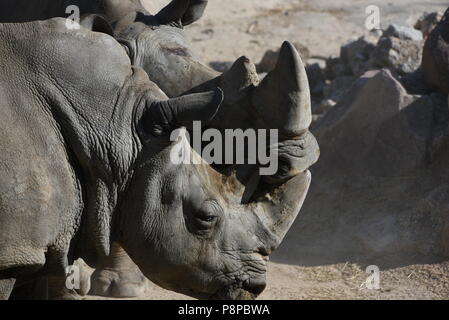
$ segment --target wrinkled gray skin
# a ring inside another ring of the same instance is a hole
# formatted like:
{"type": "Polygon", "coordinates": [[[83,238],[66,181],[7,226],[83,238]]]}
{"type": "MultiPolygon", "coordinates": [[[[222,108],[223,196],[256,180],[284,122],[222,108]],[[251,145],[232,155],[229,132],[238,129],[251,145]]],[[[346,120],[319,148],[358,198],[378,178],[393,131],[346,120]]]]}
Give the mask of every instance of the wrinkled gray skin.
{"type": "Polygon", "coordinates": [[[110,255],[104,259],[101,259],[96,269],[90,277],[90,285],[82,282],[86,288],[91,290],[80,290],[80,294],[83,295],[89,292],[90,294],[100,296],[120,298],[125,298],[140,297],[144,295],[146,287],[146,279],[140,270],[132,260],[130,259],[125,250],[116,243],[112,243],[110,255]]]}
{"type": "Polygon", "coordinates": [[[200,63],[191,50],[183,27],[191,24],[198,20],[203,14],[207,4],[207,0],[174,0],[157,14],[153,15],[144,8],[139,0],[1,0],[0,5],[0,22],[26,22],[40,20],[44,20],[55,17],[67,17],[71,14],[66,12],[66,8],[71,5],[76,5],[80,8],[81,24],[92,30],[113,35],[124,47],[131,59],[133,65],[143,68],[148,74],[151,80],[157,84],[169,97],[175,97],[212,78],[217,76],[216,72],[200,63]]]}
{"type": "Polygon", "coordinates": [[[63,295],[64,268],[79,256],[94,267],[109,254],[113,241],[121,245],[149,279],[165,288],[199,298],[255,298],[265,287],[266,257],[278,246],[300,209],[310,182],[310,174],[306,169],[318,159],[318,145],[307,129],[310,124],[310,95],[303,65],[293,46],[284,43],[278,67],[254,90],[253,101],[264,100],[252,109],[258,127],[274,127],[280,129],[282,139],[279,145],[280,158],[285,159],[278,174],[268,179],[258,177],[256,168],[236,167],[224,174],[208,165],[176,165],[170,161],[170,153],[182,146],[184,151],[196,156],[182,131],[175,143],[168,140],[168,133],[176,127],[187,126],[194,120],[208,121],[214,116],[223,99],[221,89],[169,100],[141,69],[132,67],[126,54],[112,37],[84,29],[68,31],[64,19],[54,19],[44,22],[0,26],[1,83],[0,136],[2,151],[0,158],[0,226],[0,298],[8,298],[14,286],[44,276],[48,276],[49,296],[63,295]],[[281,78],[290,80],[281,87],[278,82],[281,78]],[[267,117],[271,110],[278,110],[278,115],[267,117]]]}
{"type": "MultiPolygon", "coordinates": [[[[187,38],[182,28],[196,21],[202,16],[207,4],[206,0],[173,1],[156,15],[152,15],[144,9],[139,0],[36,0],[32,1],[24,0],[2,0],[0,4],[0,22],[22,22],[38,20],[43,20],[54,17],[67,17],[66,8],[70,5],[78,5],[82,17],[81,24],[95,31],[113,35],[122,45],[132,60],[132,64],[143,68],[154,82],[170,97],[175,97],[200,84],[217,76],[216,72],[200,63],[190,49],[187,38]]],[[[110,256],[104,260],[93,275],[91,294],[120,297],[132,297],[139,296],[144,289],[144,282],[140,281],[142,274],[118,246],[114,246],[110,256]]]]}

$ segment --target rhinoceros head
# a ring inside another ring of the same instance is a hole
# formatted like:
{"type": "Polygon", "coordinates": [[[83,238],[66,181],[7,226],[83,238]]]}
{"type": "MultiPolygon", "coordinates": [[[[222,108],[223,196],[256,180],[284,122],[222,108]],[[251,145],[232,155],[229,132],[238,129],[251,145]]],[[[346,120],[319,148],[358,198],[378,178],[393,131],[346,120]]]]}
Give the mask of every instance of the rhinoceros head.
{"type": "Polygon", "coordinates": [[[176,127],[191,127],[192,120],[208,121],[215,115],[223,99],[222,91],[218,89],[208,93],[202,93],[156,102],[151,97],[144,108],[138,125],[143,147],[120,211],[120,243],[149,279],[165,288],[199,298],[249,299],[257,297],[265,288],[268,256],[278,247],[300,210],[310,184],[311,176],[307,168],[317,160],[318,146],[308,130],[311,120],[309,87],[302,62],[292,45],[287,43],[282,47],[278,67],[264,79],[258,88],[253,91],[253,100],[260,103],[255,108],[261,129],[275,126],[280,130],[279,157],[284,157],[283,167],[274,175],[275,179],[264,179],[253,166],[237,165],[223,170],[204,162],[190,144],[185,129],[180,129],[169,140],[166,134],[176,127]],[[276,111],[280,113],[269,118],[268,113],[276,111]],[[188,164],[182,161],[187,155],[191,160],[188,164]],[[301,158],[308,162],[297,165],[301,158]]]}
{"type": "Polygon", "coordinates": [[[207,0],[173,0],[157,14],[153,15],[142,8],[135,8],[118,15],[112,25],[113,35],[123,46],[132,60],[132,64],[143,68],[148,74],[151,80],[157,84],[169,97],[178,96],[195,86],[217,75],[214,71],[200,63],[192,52],[185,33],[183,27],[191,24],[201,17],[207,5],[207,0]]]}

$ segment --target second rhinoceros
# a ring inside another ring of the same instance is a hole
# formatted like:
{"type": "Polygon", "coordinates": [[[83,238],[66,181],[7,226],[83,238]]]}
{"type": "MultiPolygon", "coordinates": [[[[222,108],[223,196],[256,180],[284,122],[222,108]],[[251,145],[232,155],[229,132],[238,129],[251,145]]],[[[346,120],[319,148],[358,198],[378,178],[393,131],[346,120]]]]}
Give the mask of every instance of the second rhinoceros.
{"type": "Polygon", "coordinates": [[[126,54],[112,37],[85,29],[68,30],[65,18],[22,24],[0,24],[1,54],[0,117],[0,179],[0,298],[8,298],[13,288],[43,276],[48,276],[49,291],[60,292],[65,283],[65,268],[79,256],[92,266],[109,254],[112,241],[121,245],[148,278],[162,287],[199,298],[216,298],[235,299],[256,297],[264,289],[267,257],[278,246],[297,215],[307,193],[311,177],[307,168],[318,159],[318,145],[308,130],[311,118],[310,96],[306,75],[299,55],[289,43],[283,45],[279,67],[266,77],[255,93],[266,103],[277,103],[279,114],[271,116],[266,106],[254,109],[255,123],[262,128],[278,128],[280,133],[279,156],[289,163],[287,176],[283,164],[274,179],[259,176],[252,166],[238,166],[224,172],[206,163],[188,164],[172,162],[172,150],[183,150],[194,158],[200,156],[191,148],[184,131],[180,130],[176,141],[169,140],[170,131],[181,126],[190,127],[195,119],[206,123],[214,117],[223,99],[221,89],[170,99],[140,69],[132,67],[126,54]]]}
{"type": "Polygon", "coordinates": [[[125,48],[133,65],[143,68],[148,74],[151,80],[157,84],[169,97],[175,97],[217,75],[215,71],[201,64],[191,49],[183,27],[191,24],[201,18],[207,5],[208,0],[174,0],[157,13],[152,14],[145,9],[140,0],[1,0],[0,5],[0,23],[15,23],[49,19],[56,17],[72,17],[79,20],[82,25],[94,31],[101,32],[111,35],[125,48]]]}

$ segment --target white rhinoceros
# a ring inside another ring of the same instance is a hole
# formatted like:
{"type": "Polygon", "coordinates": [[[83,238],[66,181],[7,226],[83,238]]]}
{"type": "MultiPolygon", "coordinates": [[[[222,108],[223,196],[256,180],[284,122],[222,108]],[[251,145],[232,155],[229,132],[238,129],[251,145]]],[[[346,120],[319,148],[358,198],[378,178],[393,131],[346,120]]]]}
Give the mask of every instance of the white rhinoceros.
{"type": "Polygon", "coordinates": [[[65,18],[38,22],[0,25],[0,69],[0,115],[0,169],[0,298],[8,298],[14,287],[43,276],[48,276],[49,293],[53,298],[64,292],[65,268],[75,259],[81,257],[92,267],[110,254],[111,243],[120,244],[149,279],[165,288],[199,298],[254,298],[265,288],[266,258],[279,245],[302,206],[310,181],[309,167],[318,159],[318,145],[308,130],[311,121],[310,96],[306,74],[298,53],[289,42],[283,45],[278,65],[253,92],[254,129],[279,129],[279,171],[270,177],[258,177],[257,167],[241,165],[222,170],[203,162],[196,164],[173,163],[171,153],[180,148],[195,158],[200,157],[190,146],[182,130],[175,142],[169,139],[170,132],[177,127],[190,127],[196,119],[210,124],[223,100],[221,89],[169,99],[139,68],[133,67],[121,46],[110,36],[85,29],[68,30],[65,18]]]}

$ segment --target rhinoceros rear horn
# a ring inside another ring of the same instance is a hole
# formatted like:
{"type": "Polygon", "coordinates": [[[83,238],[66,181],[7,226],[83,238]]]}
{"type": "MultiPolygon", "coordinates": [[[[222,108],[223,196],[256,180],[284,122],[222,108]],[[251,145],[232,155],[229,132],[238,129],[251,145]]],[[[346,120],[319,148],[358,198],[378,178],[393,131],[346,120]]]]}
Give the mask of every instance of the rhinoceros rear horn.
{"type": "Polygon", "coordinates": [[[280,130],[280,135],[291,137],[299,136],[308,129],[312,121],[311,105],[309,84],[306,72],[302,61],[299,54],[294,46],[288,42],[284,42],[280,50],[278,61],[275,69],[266,76],[254,92],[253,99],[253,103],[260,118],[271,128],[280,130]]]}
{"type": "Polygon", "coordinates": [[[173,0],[157,14],[156,17],[161,24],[174,25],[180,27],[188,25],[193,23],[201,18],[204,12],[208,2],[207,0],[173,0]]]}
{"type": "Polygon", "coordinates": [[[191,94],[163,101],[153,102],[149,107],[143,117],[144,123],[146,128],[152,135],[159,136],[171,133],[172,130],[181,127],[191,128],[194,121],[201,121],[203,125],[213,119],[224,99],[224,95],[222,89],[216,88],[215,90],[203,93],[199,93],[191,94]]]}

